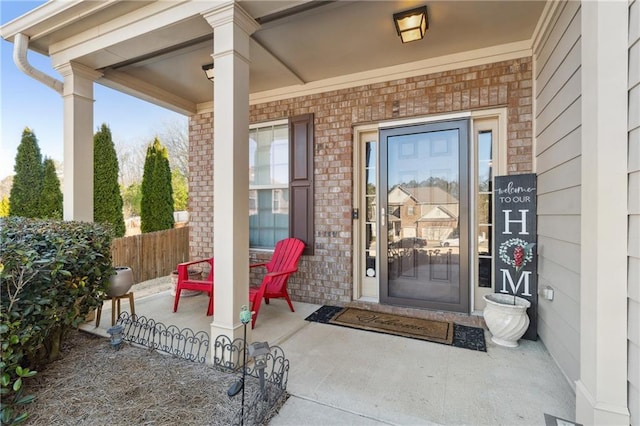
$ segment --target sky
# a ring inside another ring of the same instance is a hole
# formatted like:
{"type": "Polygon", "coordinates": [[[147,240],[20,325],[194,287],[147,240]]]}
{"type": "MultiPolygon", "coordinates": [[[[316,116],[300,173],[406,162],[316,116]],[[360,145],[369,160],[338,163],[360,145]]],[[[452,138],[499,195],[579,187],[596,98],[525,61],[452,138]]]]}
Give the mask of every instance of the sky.
{"type": "MultiPolygon", "coordinates": [[[[17,150],[24,128],[29,127],[36,135],[43,158],[48,157],[63,162],[63,108],[62,97],[52,89],[20,71],[13,62],[13,44],[1,39],[0,51],[0,180],[9,175],[14,174],[13,168],[17,150]]],[[[96,83],[94,87],[94,130],[104,122],[110,127],[115,145],[130,145],[137,146],[150,143],[164,124],[178,120],[187,123],[187,117],[150,103],[102,86],[96,83]]],[[[0,26],[45,3],[45,1],[11,0],[0,0],[0,26]]],[[[31,65],[61,81],[61,76],[50,66],[50,58],[28,50],[28,59],[31,65]]]]}

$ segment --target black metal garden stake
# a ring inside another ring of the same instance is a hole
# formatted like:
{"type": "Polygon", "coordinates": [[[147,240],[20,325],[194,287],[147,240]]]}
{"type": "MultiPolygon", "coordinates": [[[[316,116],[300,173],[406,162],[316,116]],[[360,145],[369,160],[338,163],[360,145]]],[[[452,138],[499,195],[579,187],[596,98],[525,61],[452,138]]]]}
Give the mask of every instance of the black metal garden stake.
{"type": "Polygon", "coordinates": [[[231,385],[227,392],[228,396],[231,397],[235,396],[240,391],[242,391],[241,406],[241,426],[244,422],[244,411],[245,389],[244,385],[246,374],[246,355],[247,351],[246,334],[247,325],[251,320],[251,313],[248,309],[246,305],[242,305],[240,315],[240,320],[243,324],[244,329],[243,332],[244,335],[243,340],[243,371],[242,378],[231,385]]]}

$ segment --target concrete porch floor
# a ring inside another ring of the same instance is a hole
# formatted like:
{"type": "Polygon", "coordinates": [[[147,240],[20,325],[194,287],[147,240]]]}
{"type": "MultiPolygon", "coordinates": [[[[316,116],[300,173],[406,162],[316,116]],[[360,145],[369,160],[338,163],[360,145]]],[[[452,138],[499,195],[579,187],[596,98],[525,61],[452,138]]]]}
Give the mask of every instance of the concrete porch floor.
{"type": "MultiPolygon", "coordinates": [[[[575,419],[575,394],[542,343],[523,340],[518,348],[508,349],[492,344],[489,331],[485,331],[487,353],[434,343],[329,325],[308,322],[303,319],[321,306],[294,302],[296,312],[292,314],[283,300],[272,300],[270,305],[263,305],[254,330],[249,332],[248,341],[267,341],[282,348],[291,365],[287,389],[291,396],[270,424],[275,425],[461,425],[545,425],[545,413],[570,421],[575,419]]],[[[206,316],[207,296],[182,297],[177,313],[172,313],[173,297],[169,294],[170,282],[168,278],[133,286],[136,314],[169,325],[210,333],[211,317],[206,316]]],[[[83,330],[105,335],[111,321],[111,306],[109,302],[104,304],[100,327],[96,329],[94,320],[81,326],[83,330]]],[[[126,299],[122,303],[122,311],[130,311],[126,299]]]]}

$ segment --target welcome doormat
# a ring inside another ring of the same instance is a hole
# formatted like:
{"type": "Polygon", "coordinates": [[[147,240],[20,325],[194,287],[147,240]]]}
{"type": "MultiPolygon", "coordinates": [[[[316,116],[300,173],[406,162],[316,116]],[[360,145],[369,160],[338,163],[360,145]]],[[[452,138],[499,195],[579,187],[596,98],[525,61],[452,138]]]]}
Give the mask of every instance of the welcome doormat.
{"type": "Polygon", "coordinates": [[[305,319],[309,321],[323,323],[395,335],[439,343],[486,352],[486,346],[483,329],[444,321],[422,319],[399,315],[383,313],[354,308],[346,308],[324,305],[305,319]]]}

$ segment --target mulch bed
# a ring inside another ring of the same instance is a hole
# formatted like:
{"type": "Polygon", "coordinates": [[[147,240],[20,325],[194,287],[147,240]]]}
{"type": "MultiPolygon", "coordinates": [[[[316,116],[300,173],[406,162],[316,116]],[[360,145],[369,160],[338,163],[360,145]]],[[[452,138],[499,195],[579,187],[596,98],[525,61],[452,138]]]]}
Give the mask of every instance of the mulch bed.
{"type": "MultiPolygon", "coordinates": [[[[29,417],[27,424],[44,425],[231,425],[240,406],[241,395],[229,399],[226,392],[239,375],[225,372],[206,364],[198,364],[125,343],[118,352],[114,350],[107,339],[79,331],[73,331],[64,345],[62,358],[43,369],[35,376],[25,382],[25,394],[36,394],[37,401],[28,406],[29,417]]],[[[247,381],[247,398],[258,385],[247,381]]],[[[277,412],[278,407],[274,407],[265,422],[277,412]]]]}

